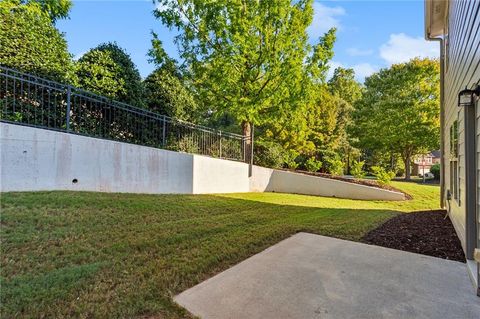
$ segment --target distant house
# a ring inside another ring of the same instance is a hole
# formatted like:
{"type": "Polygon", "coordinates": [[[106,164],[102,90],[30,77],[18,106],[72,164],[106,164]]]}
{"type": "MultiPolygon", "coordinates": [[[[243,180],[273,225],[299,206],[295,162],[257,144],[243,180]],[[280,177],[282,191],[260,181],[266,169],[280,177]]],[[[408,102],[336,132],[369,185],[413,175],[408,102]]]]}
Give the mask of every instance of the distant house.
{"type": "Polygon", "coordinates": [[[480,275],[480,204],[478,195],[480,191],[480,136],[480,104],[479,100],[480,94],[480,0],[425,0],[425,35],[427,40],[438,41],[440,54],[441,84],[440,122],[441,130],[441,206],[446,208],[461,242],[467,259],[467,269],[480,297],[479,279],[480,275]]]}
{"type": "Polygon", "coordinates": [[[440,152],[441,151],[437,150],[426,154],[418,155],[414,158],[413,165],[412,175],[414,175],[423,176],[425,173],[430,172],[430,168],[435,164],[439,164],[440,162],[440,152]]]}

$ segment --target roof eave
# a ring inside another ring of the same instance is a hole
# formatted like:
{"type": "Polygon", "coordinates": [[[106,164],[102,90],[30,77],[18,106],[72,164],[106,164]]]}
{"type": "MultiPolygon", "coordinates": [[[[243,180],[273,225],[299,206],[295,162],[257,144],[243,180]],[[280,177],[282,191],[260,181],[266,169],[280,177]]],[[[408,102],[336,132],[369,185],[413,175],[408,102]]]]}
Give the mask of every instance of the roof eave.
{"type": "Polygon", "coordinates": [[[425,35],[426,39],[434,39],[439,37],[443,37],[446,33],[447,26],[446,23],[448,11],[448,0],[425,0],[425,35]]]}

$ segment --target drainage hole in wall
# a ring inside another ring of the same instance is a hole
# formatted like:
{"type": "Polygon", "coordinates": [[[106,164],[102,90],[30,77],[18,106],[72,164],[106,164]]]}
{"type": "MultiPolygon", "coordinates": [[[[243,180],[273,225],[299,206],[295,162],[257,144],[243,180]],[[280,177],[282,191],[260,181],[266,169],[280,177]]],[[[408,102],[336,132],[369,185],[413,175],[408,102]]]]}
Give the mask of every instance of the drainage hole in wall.
{"type": "Polygon", "coordinates": [[[74,184],[78,183],[78,179],[74,178],[72,181],[73,185],[74,184]]]}

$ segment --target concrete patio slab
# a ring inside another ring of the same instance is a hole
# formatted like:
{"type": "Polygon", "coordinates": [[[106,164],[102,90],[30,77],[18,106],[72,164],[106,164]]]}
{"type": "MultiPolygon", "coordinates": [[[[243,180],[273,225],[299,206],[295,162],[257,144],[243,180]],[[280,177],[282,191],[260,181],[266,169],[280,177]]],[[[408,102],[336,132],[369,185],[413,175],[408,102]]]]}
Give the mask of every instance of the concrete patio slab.
{"type": "Polygon", "coordinates": [[[421,255],[306,233],[299,233],[174,297],[175,301],[195,315],[205,319],[222,318],[263,318],[370,318],[465,318],[480,319],[480,299],[475,295],[473,287],[468,277],[465,264],[421,255]]]}

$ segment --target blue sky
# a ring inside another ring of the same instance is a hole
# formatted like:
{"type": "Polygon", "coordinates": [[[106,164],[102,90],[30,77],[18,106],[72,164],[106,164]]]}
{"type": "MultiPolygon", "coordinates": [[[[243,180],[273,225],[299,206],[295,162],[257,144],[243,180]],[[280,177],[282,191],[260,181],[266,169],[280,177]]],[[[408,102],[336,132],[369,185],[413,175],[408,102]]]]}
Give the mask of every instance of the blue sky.
{"type": "MultiPolygon", "coordinates": [[[[350,67],[354,68],[360,81],[377,70],[395,63],[406,61],[415,56],[427,57],[438,57],[438,44],[423,40],[423,0],[396,1],[386,0],[367,1],[361,0],[325,0],[314,2],[315,14],[313,23],[308,32],[312,42],[332,26],[338,27],[337,40],[335,47],[335,55],[331,63],[332,69],[337,66],[350,67]]],[[[151,1],[136,0],[116,1],[75,1],[69,19],[58,21],[56,26],[66,35],[70,52],[77,58],[90,49],[104,42],[115,41],[129,53],[144,78],[155,68],[148,61],[147,53],[150,47],[151,30],[157,32],[170,56],[178,57],[177,49],[173,41],[175,32],[169,30],[153,17],[152,11],[155,7],[151,1]]]]}

